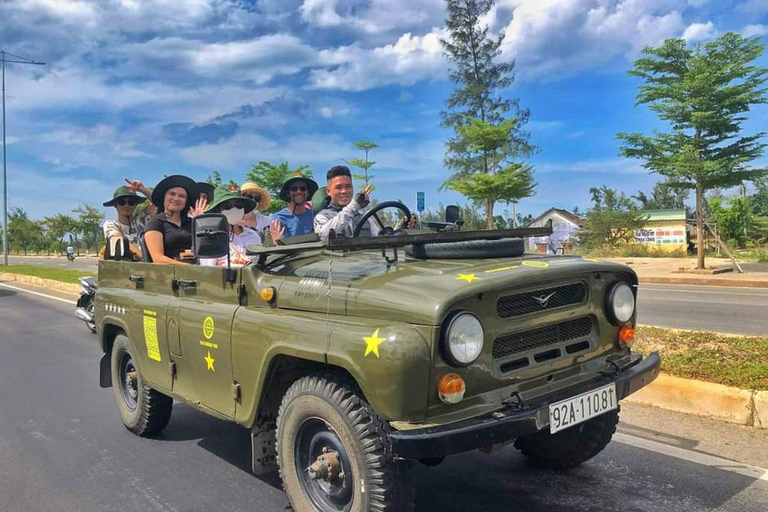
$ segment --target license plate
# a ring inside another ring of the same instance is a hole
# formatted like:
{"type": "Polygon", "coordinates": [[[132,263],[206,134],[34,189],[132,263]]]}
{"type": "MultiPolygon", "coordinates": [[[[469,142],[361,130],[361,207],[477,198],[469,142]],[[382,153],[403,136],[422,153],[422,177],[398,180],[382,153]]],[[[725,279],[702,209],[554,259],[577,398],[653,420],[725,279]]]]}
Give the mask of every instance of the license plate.
{"type": "Polygon", "coordinates": [[[550,433],[555,433],[588,420],[609,411],[617,408],[617,397],[614,383],[608,385],[560,402],[549,405],[550,433]]]}

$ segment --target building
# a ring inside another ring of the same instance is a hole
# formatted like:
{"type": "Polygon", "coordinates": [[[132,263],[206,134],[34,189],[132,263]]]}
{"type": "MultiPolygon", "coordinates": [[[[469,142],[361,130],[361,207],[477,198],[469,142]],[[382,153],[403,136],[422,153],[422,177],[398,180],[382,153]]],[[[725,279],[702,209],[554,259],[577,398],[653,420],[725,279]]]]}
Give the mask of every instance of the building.
{"type": "Polygon", "coordinates": [[[642,213],[648,216],[645,228],[635,231],[635,243],[647,245],[653,245],[662,249],[671,251],[681,249],[686,250],[688,240],[686,226],[686,210],[682,209],[678,210],[644,210],[642,213]]]}
{"type": "Polygon", "coordinates": [[[551,236],[547,237],[529,237],[529,248],[534,251],[545,252],[549,254],[561,253],[563,248],[563,243],[573,243],[573,235],[582,227],[584,223],[582,219],[576,215],[566,210],[557,208],[550,208],[535,219],[528,227],[545,227],[551,219],[553,232],[551,236]]]}

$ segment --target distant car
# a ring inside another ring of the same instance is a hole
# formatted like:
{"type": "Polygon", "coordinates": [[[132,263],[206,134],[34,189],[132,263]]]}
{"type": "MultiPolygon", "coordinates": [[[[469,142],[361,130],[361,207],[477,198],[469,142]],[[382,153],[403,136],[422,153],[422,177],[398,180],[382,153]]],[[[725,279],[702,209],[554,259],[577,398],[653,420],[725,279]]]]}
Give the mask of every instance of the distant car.
{"type": "MultiPolygon", "coordinates": [[[[447,455],[511,443],[529,457],[558,468],[573,468],[599,453],[610,442],[619,418],[619,401],[654,380],[661,364],[656,352],[644,358],[630,349],[634,334],[637,276],[628,266],[578,257],[525,254],[522,236],[545,236],[548,227],[499,231],[460,231],[456,221],[434,226],[439,232],[384,231],[392,236],[306,241],[284,246],[253,248],[255,261],[239,269],[100,260],[95,309],[98,339],[104,353],[99,372],[102,387],[113,386],[122,421],[137,436],[157,434],[169,423],[174,398],[214,416],[235,422],[251,430],[253,471],[260,474],[278,469],[291,505],[297,511],[411,510],[414,502],[409,470],[415,460],[434,465],[447,455]]],[[[221,215],[207,214],[195,219],[193,237],[197,257],[218,257],[227,253],[226,221],[221,215]]],[[[391,201],[373,208],[373,216],[391,201]]]]}

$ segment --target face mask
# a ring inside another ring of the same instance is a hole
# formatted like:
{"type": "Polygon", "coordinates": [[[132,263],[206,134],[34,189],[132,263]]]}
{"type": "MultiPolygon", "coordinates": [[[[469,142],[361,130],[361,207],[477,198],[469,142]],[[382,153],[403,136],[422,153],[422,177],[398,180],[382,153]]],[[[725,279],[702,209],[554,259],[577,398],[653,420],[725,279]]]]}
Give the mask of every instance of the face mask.
{"type": "Polygon", "coordinates": [[[244,216],[244,209],[240,208],[232,208],[227,210],[223,210],[222,213],[226,217],[229,224],[232,225],[236,225],[241,222],[244,216]]]}

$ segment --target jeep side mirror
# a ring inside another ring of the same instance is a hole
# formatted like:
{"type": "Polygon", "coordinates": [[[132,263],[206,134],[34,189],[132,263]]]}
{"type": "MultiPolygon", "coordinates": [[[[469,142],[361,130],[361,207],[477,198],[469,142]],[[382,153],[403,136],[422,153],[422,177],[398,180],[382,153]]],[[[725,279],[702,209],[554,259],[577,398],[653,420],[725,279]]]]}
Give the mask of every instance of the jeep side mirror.
{"type": "Polygon", "coordinates": [[[445,209],[445,222],[451,224],[462,225],[463,221],[461,218],[461,213],[459,207],[455,205],[448,205],[445,209]]]}
{"type": "Polygon", "coordinates": [[[193,250],[197,259],[204,258],[217,258],[229,255],[229,228],[227,220],[223,214],[215,213],[207,213],[194,217],[193,222],[192,234],[193,242],[193,250]]]}

